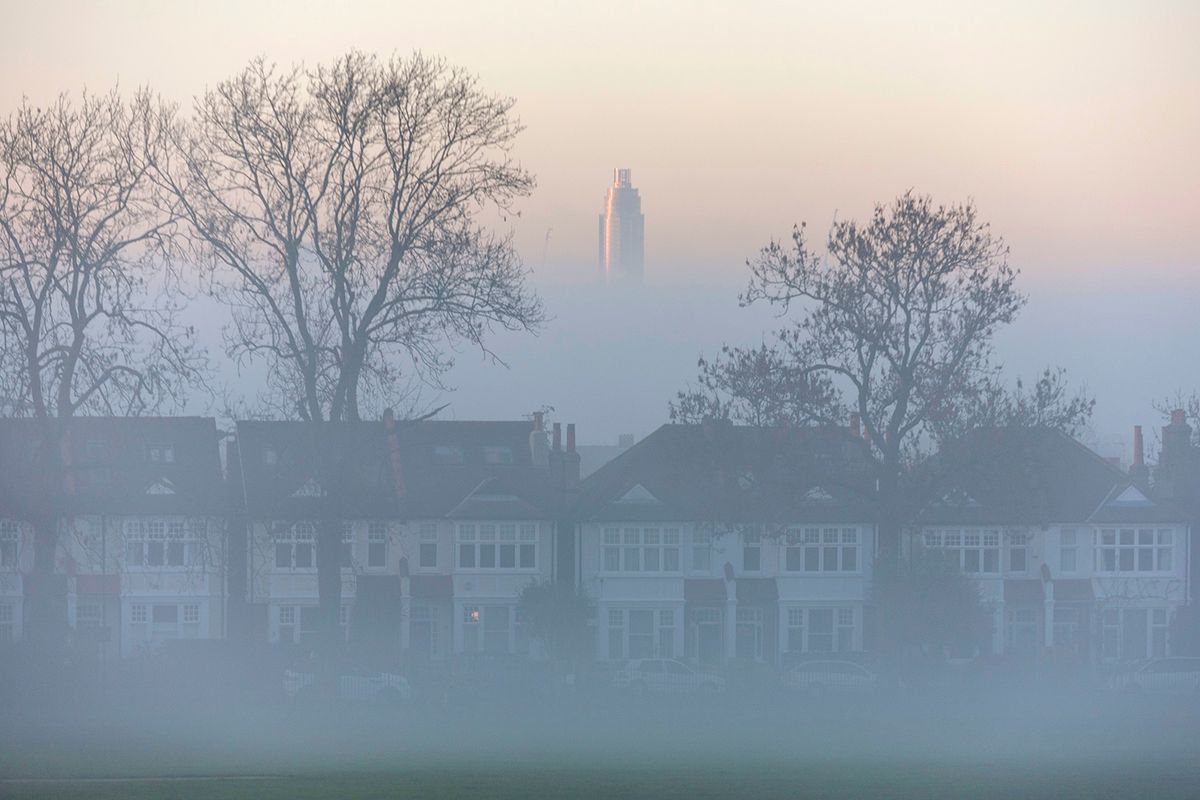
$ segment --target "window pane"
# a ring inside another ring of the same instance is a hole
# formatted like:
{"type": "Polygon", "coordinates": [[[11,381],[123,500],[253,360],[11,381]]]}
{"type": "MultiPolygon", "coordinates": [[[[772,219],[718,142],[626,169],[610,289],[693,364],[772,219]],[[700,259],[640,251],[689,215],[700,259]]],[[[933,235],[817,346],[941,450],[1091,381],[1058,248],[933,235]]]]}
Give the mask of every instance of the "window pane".
{"type": "Polygon", "coordinates": [[[663,555],[663,567],[664,571],[673,572],[679,571],[679,549],[675,547],[664,548],[663,555]]]}
{"type": "Polygon", "coordinates": [[[471,544],[460,544],[459,549],[459,568],[473,568],[476,566],[475,553],[475,546],[471,544]]]}
{"type": "Polygon", "coordinates": [[[495,568],[496,564],[496,547],[494,544],[488,545],[481,544],[479,547],[479,568],[495,568]]]}
{"type": "Polygon", "coordinates": [[[620,571],[620,550],[616,547],[606,547],[603,554],[604,562],[604,570],[612,572],[620,571]]]}
{"type": "Polygon", "coordinates": [[[516,567],[516,547],[512,544],[502,544],[500,547],[500,567],[510,569],[516,567]]]}
{"type": "Polygon", "coordinates": [[[644,571],[659,571],[659,562],[660,552],[658,548],[651,547],[645,549],[643,554],[644,558],[644,571]]]}

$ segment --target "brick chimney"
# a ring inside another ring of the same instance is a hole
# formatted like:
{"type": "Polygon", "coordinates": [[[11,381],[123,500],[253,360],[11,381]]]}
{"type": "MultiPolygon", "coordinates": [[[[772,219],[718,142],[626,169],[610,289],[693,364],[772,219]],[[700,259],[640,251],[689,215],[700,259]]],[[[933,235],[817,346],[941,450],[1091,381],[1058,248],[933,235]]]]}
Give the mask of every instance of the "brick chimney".
{"type": "Polygon", "coordinates": [[[856,438],[862,436],[861,427],[861,421],[860,416],[857,412],[853,412],[850,414],[849,425],[849,431],[851,436],[856,438]]]}
{"type": "Polygon", "coordinates": [[[1132,481],[1139,486],[1146,486],[1149,482],[1149,470],[1145,463],[1143,433],[1142,426],[1136,425],[1133,430],[1133,462],[1130,468],[1129,473],[1132,481]]]}
{"type": "Polygon", "coordinates": [[[564,457],[564,472],[565,480],[568,486],[573,486],[578,484],[580,480],[581,464],[581,458],[576,447],[576,427],[574,423],[569,423],[567,427],[566,450],[564,457]]]}
{"type": "Polygon", "coordinates": [[[396,496],[399,501],[406,497],[406,485],[404,477],[403,464],[396,421],[392,409],[388,408],[384,410],[382,419],[385,430],[396,496]]]}
{"type": "Polygon", "coordinates": [[[549,457],[549,446],[544,428],[544,412],[536,411],[532,414],[533,426],[529,436],[529,443],[532,462],[534,466],[547,466],[549,457]]]}
{"type": "Polygon", "coordinates": [[[564,456],[562,448],[562,430],[561,423],[555,422],[552,427],[552,437],[546,463],[553,477],[561,474],[563,468],[564,456]]]}
{"type": "Polygon", "coordinates": [[[1170,423],[1162,428],[1162,447],[1159,460],[1159,467],[1170,470],[1181,460],[1185,451],[1190,445],[1192,431],[1186,420],[1186,412],[1182,409],[1176,409],[1171,412],[1170,423]]]}

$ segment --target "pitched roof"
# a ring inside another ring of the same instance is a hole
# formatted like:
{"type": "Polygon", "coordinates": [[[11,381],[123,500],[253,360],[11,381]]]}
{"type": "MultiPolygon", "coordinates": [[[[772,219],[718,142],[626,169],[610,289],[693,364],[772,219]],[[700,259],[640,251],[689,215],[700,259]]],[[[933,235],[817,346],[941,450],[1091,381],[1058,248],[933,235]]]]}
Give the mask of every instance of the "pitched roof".
{"type": "Polygon", "coordinates": [[[1046,427],[1001,426],[977,429],[950,443],[913,477],[917,519],[928,524],[1026,524],[1179,521],[1183,518],[1178,509],[1162,500],[1142,494],[1126,474],[1065,433],[1046,427]]]}
{"type": "MultiPolygon", "coordinates": [[[[65,423],[70,465],[64,470],[70,481],[59,476],[61,495],[51,501],[67,513],[223,515],[227,508],[219,455],[219,435],[212,417],[76,417],[65,423]]],[[[42,421],[25,418],[0,420],[0,513],[28,515],[32,503],[49,498],[46,473],[33,467],[35,452],[47,433],[42,421]]]]}
{"type": "Polygon", "coordinates": [[[713,423],[697,425],[666,424],[585,479],[577,509],[582,520],[749,522],[778,523],[809,521],[860,521],[874,517],[872,466],[863,442],[844,429],[831,427],[771,428],[713,423]]]}
{"type": "Polygon", "coordinates": [[[343,517],[431,519],[446,517],[504,519],[544,518],[556,514],[562,499],[551,482],[549,469],[533,465],[529,443],[530,423],[525,421],[436,421],[396,422],[401,474],[398,481],[393,468],[387,433],[382,422],[325,423],[240,421],[237,425],[242,497],[249,514],[261,518],[315,518],[331,512],[343,517]],[[345,510],[337,513],[331,506],[335,502],[345,510]]]}

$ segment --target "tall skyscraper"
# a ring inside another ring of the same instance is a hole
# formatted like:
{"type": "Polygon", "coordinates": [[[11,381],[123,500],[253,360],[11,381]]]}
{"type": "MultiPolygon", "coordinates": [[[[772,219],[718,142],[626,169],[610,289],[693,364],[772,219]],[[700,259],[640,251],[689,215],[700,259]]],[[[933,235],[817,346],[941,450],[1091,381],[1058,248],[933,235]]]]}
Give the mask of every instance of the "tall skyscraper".
{"type": "Polygon", "coordinates": [[[631,185],[631,170],[626,168],[615,170],[613,185],[608,189],[604,211],[599,218],[599,263],[608,281],[640,281],[643,275],[644,261],[644,216],[641,210],[639,192],[631,185]]]}

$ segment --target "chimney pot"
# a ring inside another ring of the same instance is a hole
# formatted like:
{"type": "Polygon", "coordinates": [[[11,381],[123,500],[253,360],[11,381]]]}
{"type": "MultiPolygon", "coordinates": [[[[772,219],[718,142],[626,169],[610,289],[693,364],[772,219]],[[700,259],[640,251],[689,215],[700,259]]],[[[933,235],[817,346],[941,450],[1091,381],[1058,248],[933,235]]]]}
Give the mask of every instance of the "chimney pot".
{"type": "Polygon", "coordinates": [[[562,449],[562,434],[561,423],[555,422],[552,428],[552,450],[559,453],[562,449]]]}
{"type": "Polygon", "coordinates": [[[535,432],[543,431],[544,419],[544,412],[540,411],[536,411],[532,413],[533,421],[533,428],[535,432]]]}
{"type": "Polygon", "coordinates": [[[850,413],[849,430],[852,437],[859,437],[861,434],[861,422],[860,415],[856,412],[850,413]]]}
{"type": "Polygon", "coordinates": [[[1186,424],[1186,412],[1182,409],[1176,409],[1171,412],[1171,425],[1179,425],[1186,424]]]}
{"type": "Polygon", "coordinates": [[[1144,446],[1142,425],[1134,425],[1133,444],[1133,463],[1135,467],[1140,467],[1144,465],[1144,446]]]}
{"type": "Polygon", "coordinates": [[[576,448],[576,428],[574,423],[567,423],[567,433],[566,446],[567,452],[575,452],[576,448]]]}

